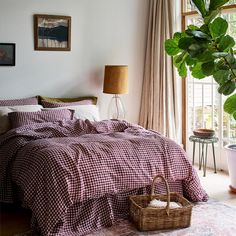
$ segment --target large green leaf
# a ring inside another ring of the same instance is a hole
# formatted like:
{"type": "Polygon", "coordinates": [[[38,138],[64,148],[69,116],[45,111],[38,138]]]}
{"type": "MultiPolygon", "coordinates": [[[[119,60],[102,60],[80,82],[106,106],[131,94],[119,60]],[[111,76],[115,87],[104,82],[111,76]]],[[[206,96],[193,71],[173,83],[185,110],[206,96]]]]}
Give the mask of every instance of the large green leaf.
{"type": "Polygon", "coordinates": [[[219,13],[219,9],[215,9],[217,10],[213,10],[207,13],[207,14],[204,18],[204,22],[205,24],[209,24],[219,13]]]}
{"type": "Polygon", "coordinates": [[[196,40],[194,38],[188,37],[184,37],[180,39],[178,43],[178,47],[184,50],[188,49],[188,47],[192,44],[196,43],[196,40]]]}
{"type": "Polygon", "coordinates": [[[206,11],[205,7],[205,3],[204,0],[192,0],[192,1],[202,16],[203,18],[205,16],[207,11],[206,11]]]}
{"type": "Polygon", "coordinates": [[[193,51],[197,51],[203,48],[202,47],[201,45],[196,43],[197,44],[193,44],[189,46],[189,50],[193,51]]]}
{"type": "Polygon", "coordinates": [[[193,58],[192,59],[190,55],[188,55],[185,60],[187,65],[190,66],[194,66],[197,62],[197,60],[193,58]]]}
{"type": "Polygon", "coordinates": [[[185,62],[182,62],[182,64],[181,62],[177,68],[178,72],[180,77],[186,77],[187,75],[187,68],[185,62]]]}
{"type": "Polygon", "coordinates": [[[211,55],[217,58],[225,57],[229,54],[226,52],[216,52],[211,55]]]}
{"type": "Polygon", "coordinates": [[[207,50],[208,44],[206,42],[202,41],[197,41],[197,40],[186,49],[189,51],[194,51],[198,54],[202,53],[207,50]]]}
{"type": "Polygon", "coordinates": [[[233,114],[236,110],[236,94],[234,94],[227,98],[224,104],[224,111],[230,114],[233,114]]]}
{"type": "Polygon", "coordinates": [[[165,41],[165,51],[166,51],[168,55],[172,56],[176,55],[182,51],[178,46],[178,44],[175,39],[169,39],[165,41]]]}
{"type": "Polygon", "coordinates": [[[212,75],[214,71],[215,65],[214,61],[209,61],[211,62],[203,63],[201,67],[201,68],[204,75],[208,76],[212,75]]]}
{"type": "Polygon", "coordinates": [[[178,54],[174,60],[176,65],[177,64],[180,63],[184,58],[187,52],[185,51],[183,51],[179,56],[178,54]]]}
{"type": "Polygon", "coordinates": [[[236,87],[235,82],[234,82],[230,80],[231,81],[227,81],[226,83],[220,85],[219,89],[218,87],[218,91],[220,94],[224,94],[226,96],[232,94],[235,90],[236,87]]]}
{"type": "Polygon", "coordinates": [[[215,10],[220,7],[224,5],[226,3],[230,1],[228,0],[211,0],[210,3],[209,10],[215,10]]]}
{"type": "Polygon", "coordinates": [[[226,32],[228,28],[228,24],[227,21],[220,17],[217,17],[213,22],[209,24],[209,28],[211,35],[214,39],[223,35],[225,35],[226,32]]]}
{"type": "Polygon", "coordinates": [[[217,83],[221,85],[228,81],[230,73],[230,71],[228,70],[217,70],[213,75],[214,78],[217,83]]]}
{"type": "Polygon", "coordinates": [[[226,51],[230,48],[234,47],[235,43],[234,39],[230,36],[228,35],[224,36],[223,36],[220,41],[219,45],[219,49],[222,51],[226,51]]]}
{"type": "Polygon", "coordinates": [[[224,59],[219,59],[221,60],[217,61],[216,65],[216,69],[219,70],[229,70],[229,65],[227,64],[226,63],[224,59]]]}
{"type": "Polygon", "coordinates": [[[231,69],[236,69],[236,60],[233,53],[233,49],[231,48],[230,47],[229,54],[225,57],[226,63],[227,61],[228,67],[229,65],[231,69]]]}
{"type": "Polygon", "coordinates": [[[205,33],[199,30],[193,30],[192,33],[193,36],[197,38],[204,39],[212,40],[211,39],[206,33],[205,33]]]}
{"type": "Polygon", "coordinates": [[[205,76],[202,70],[202,63],[198,63],[193,67],[192,71],[192,75],[193,77],[198,79],[202,79],[206,77],[206,74],[205,76]]]}
{"type": "Polygon", "coordinates": [[[176,32],[175,34],[174,32],[173,39],[177,42],[178,42],[182,36],[183,34],[180,32],[176,32]]]}
{"type": "Polygon", "coordinates": [[[213,61],[215,59],[212,55],[212,51],[208,50],[207,50],[203,52],[198,55],[197,56],[196,58],[201,62],[205,63],[206,62],[213,61]]]}
{"type": "Polygon", "coordinates": [[[192,31],[195,30],[199,30],[199,27],[195,25],[190,24],[190,25],[187,26],[187,30],[188,29],[192,31]]]}
{"type": "Polygon", "coordinates": [[[200,28],[201,31],[208,35],[210,35],[210,33],[209,28],[207,24],[203,24],[200,28]]]}

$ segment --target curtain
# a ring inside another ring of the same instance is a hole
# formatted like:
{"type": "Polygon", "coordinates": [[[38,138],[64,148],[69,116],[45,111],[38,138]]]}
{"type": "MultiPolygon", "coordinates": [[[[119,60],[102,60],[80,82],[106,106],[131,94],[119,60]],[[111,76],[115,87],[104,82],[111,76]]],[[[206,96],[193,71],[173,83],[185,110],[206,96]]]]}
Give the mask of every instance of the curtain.
{"type": "Polygon", "coordinates": [[[164,46],[165,40],[172,37],[173,31],[173,0],[150,0],[147,42],[144,70],[144,75],[142,93],[139,123],[142,126],[147,129],[153,129],[174,140],[178,141],[179,137],[178,138],[180,126],[178,107],[178,94],[177,81],[172,62],[172,58],[165,53],[164,46]]]}

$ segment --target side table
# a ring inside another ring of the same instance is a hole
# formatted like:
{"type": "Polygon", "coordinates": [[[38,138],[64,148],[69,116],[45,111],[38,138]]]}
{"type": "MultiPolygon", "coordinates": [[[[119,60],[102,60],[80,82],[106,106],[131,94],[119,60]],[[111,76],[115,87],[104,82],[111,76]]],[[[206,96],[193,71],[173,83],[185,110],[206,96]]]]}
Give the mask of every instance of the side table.
{"type": "Polygon", "coordinates": [[[218,138],[214,136],[209,138],[205,138],[193,135],[189,137],[189,141],[192,142],[193,142],[193,155],[192,164],[194,164],[195,153],[195,149],[196,143],[199,143],[199,170],[201,170],[201,166],[203,165],[203,175],[205,178],[206,174],[207,158],[208,144],[211,144],[212,146],[213,157],[214,165],[214,173],[218,173],[216,171],[216,163],[215,154],[214,143],[216,143],[218,142],[218,138]],[[204,146],[205,148],[205,155],[204,152],[204,146]]]}

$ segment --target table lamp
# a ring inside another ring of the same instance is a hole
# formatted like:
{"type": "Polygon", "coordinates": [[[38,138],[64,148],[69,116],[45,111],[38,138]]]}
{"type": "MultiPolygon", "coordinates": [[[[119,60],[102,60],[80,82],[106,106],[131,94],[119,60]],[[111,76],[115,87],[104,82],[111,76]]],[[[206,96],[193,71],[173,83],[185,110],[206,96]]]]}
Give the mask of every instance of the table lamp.
{"type": "Polygon", "coordinates": [[[104,77],[104,81],[103,92],[106,93],[110,94],[114,94],[109,105],[108,110],[108,117],[112,119],[124,119],[125,117],[125,111],[123,103],[119,95],[120,94],[127,94],[128,92],[128,66],[126,65],[106,65],[105,68],[104,77]]]}

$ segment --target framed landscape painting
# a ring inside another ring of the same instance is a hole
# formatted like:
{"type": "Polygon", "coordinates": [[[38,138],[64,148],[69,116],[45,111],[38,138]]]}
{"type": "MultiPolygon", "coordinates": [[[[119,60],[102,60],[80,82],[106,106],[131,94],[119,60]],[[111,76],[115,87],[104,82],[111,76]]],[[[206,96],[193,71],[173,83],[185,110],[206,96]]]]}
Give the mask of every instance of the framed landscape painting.
{"type": "Polygon", "coordinates": [[[71,49],[71,17],[69,16],[46,15],[40,15],[36,14],[35,16],[34,14],[34,42],[35,50],[66,51],[70,51],[71,49]]]}
{"type": "Polygon", "coordinates": [[[15,44],[13,43],[0,43],[0,66],[15,66],[15,44]]]}

